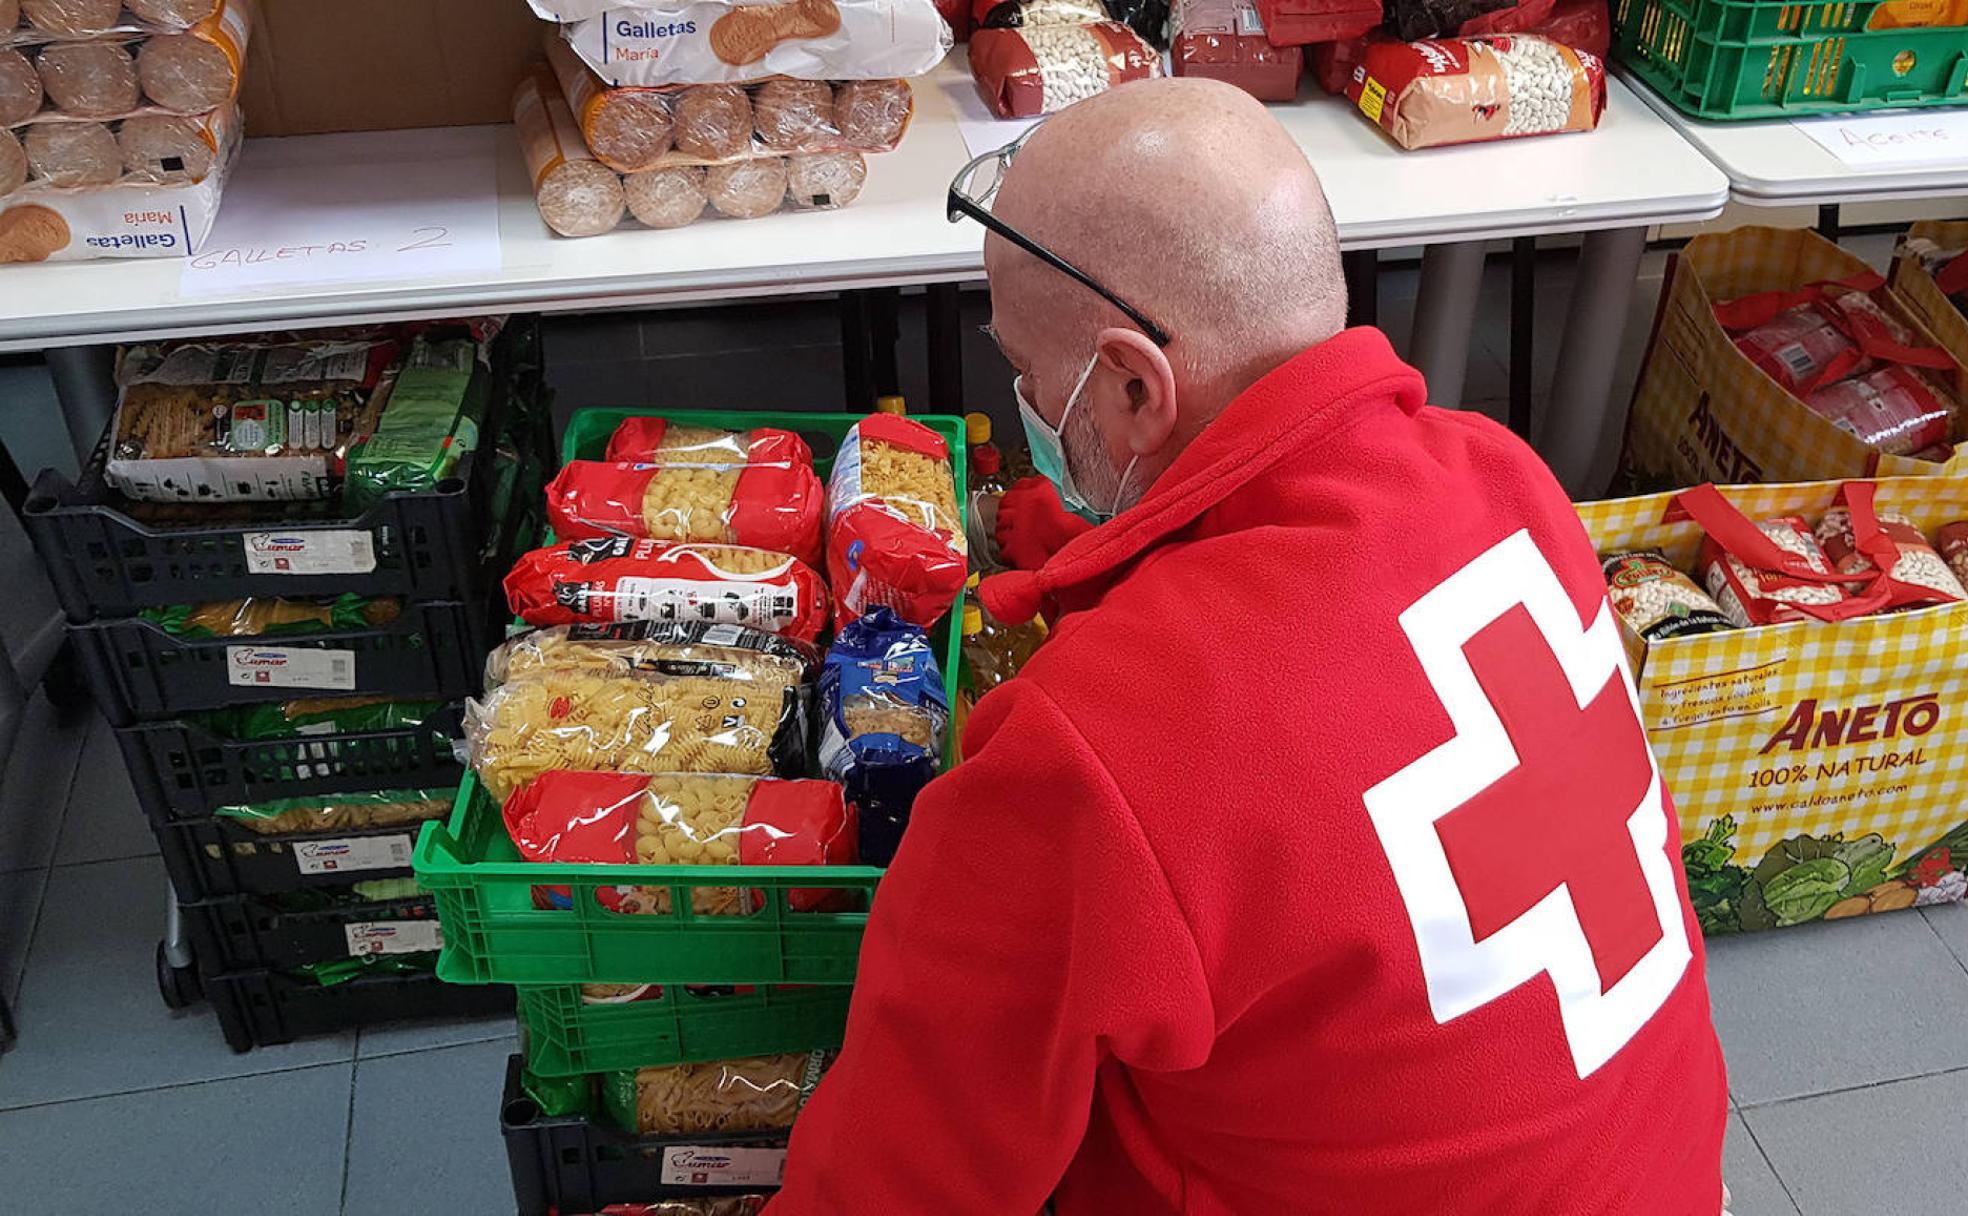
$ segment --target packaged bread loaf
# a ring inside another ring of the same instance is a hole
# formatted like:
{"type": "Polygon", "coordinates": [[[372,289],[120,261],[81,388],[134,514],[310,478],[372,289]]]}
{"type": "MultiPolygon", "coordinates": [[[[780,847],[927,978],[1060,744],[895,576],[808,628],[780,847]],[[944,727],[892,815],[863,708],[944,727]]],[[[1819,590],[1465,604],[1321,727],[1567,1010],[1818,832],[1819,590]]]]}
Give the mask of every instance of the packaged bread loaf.
{"type": "Polygon", "coordinates": [[[604,1074],[601,1087],[604,1106],[621,1129],[646,1136],[788,1130],[831,1061],[830,1053],[815,1052],[668,1066],[604,1074]]]}
{"type": "Polygon", "coordinates": [[[1859,580],[1853,586],[1870,585],[1878,576],[1883,561],[1887,570],[1885,610],[1924,607],[1968,600],[1968,591],[1912,518],[1899,511],[1879,511],[1873,521],[1847,507],[1839,506],[1829,509],[1814,533],[1833,569],[1859,580]]]}
{"type": "MultiPolygon", "coordinates": [[[[782,865],[849,865],[857,861],[854,818],[838,785],[830,781],[769,779],[727,774],[659,774],[555,771],[543,773],[506,801],[502,810],[507,831],[523,859],[536,862],[657,866],[782,865]]],[[[653,885],[608,887],[597,891],[597,903],[613,912],[665,914],[672,908],[669,888],[653,885]]],[[[691,908],[698,915],[739,915],[757,911],[762,902],[751,888],[693,886],[691,908]]],[[[841,901],[823,888],[789,891],[789,905],[796,911],[818,911],[841,901]]],[[[571,892],[565,887],[536,887],[535,901],[545,907],[571,907],[571,892]]]]}
{"type": "Polygon", "coordinates": [[[564,542],[523,555],[503,581],[508,605],[521,619],[532,625],[606,623],[622,620],[700,621],[739,624],[811,642],[828,626],[832,601],[818,573],[791,556],[754,548],[615,537],[564,542]]]}
{"type": "Polygon", "coordinates": [[[350,443],[373,432],[386,395],[378,392],[401,350],[395,340],[321,340],[288,343],[202,342],[137,346],[125,351],[118,366],[119,399],[105,471],[111,483],[129,497],[151,501],[289,500],[330,497],[350,443]]]}
{"type": "Polygon", "coordinates": [[[1595,129],[1606,102],[1604,65],[1596,56],[1532,35],[1500,35],[1480,38],[1432,40],[1418,43],[1370,42],[1346,96],[1401,147],[1408,149],[1595,129]]]}
{"type": "Polygon", "coordinates": [[[902,621],[886,606],[878,606],[842,627],[828,652],[820,679],[821,738],[818,759],[826,776],[841,783],[858,818],[861,857],[868,864],[886,865],[891,861],[907,824],[916,795],[935,777],[941,762],[950,708],[934,650],[923,630],[902,621]]]}
{"type": "Polygon", "coordinates": [[[17,49],[0,46],[0,129],[24,122],[41,109],[44,92],[39,71],[26,55],[17,49]]]}
{"type": "Polygon", "coordinates": [[[573,540],[620,535],[671,541],[717,542],[774,550],[817,565],[825,495],[817,476],[803,463],[784,461],[727,464],[667,463],[659,458],[652,462],[569,461],[547,488],[547,514],[557,536],[573,540]]]}
{"type": "Polygon", "coordinates": [[[590,155],[578,125],[550,71],[543,69],[525,76],[515,91],[513,105],[515,128],[524,153],[541,217],[552,230],[564,237],[595,236],[611,230],[621,223],[627,209],[621,177],[590,155]]]}
{"type": "Polygon", "coordinates": [[[608,84],[644,86],[751,83],[777,76],[808,80],[877,79],[920,76],[935,67],[951,45],[951,33],[932,0],[763,0],[757,3],[735,3],[730,0],[666,0],[598,9],[595,15],[567,24],[563,34],[575,51],[608,84]]]}
{"type": "Polygon", "coordinates": [[[947,445],[935,431],[909,418],[878,413],[857,422],[843,441],[833,467],[828,492],[827,570],[841,621],[850,620],[874,605],[888,605],[905,621],[926,628],[943,616],[962,589],[966,575],[966,533],[958,507],[947,445]]]}
{"type": "Polygon", "coordinates": [[[970,41],[970,67],[979,92],[988,107],[1000,118],[1033,117],[1053,112],[1126,82],[1161,75],[1162,57],[1132,29],[1113,21],[1086,24],[975,30],[970,41]]]}
{"type": "Polygon", "coordinates": [[[487,694],[466,706],[466,736],[472,763],[488,790],[501,801],[540,773],[556,769],[634,772],[712,772],[797,777],[805,774],[806,736],[803,690],[817,665],[813,650],[795,641],[737,625],[636,621],[609,625],[576,625],[529,631],[501,645],[487,660],[487,694]]]}

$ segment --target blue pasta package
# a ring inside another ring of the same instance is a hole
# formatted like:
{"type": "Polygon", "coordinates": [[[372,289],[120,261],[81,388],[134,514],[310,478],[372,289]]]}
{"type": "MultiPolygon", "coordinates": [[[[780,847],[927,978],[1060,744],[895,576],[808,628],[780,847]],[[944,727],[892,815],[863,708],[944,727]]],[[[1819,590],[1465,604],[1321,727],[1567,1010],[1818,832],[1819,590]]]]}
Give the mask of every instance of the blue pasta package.
{"type": "Polygon", "coordinates": [[[819,683],[823,724],[819,758],[826,776],[840,783],[859,815],[862,862],[884,866],[894,857],[917,794],[936,775],[950,710],[933,648],[923,629],[907,623],[886,606],[877,606],[841,628],[827,655],[819,683]]]}

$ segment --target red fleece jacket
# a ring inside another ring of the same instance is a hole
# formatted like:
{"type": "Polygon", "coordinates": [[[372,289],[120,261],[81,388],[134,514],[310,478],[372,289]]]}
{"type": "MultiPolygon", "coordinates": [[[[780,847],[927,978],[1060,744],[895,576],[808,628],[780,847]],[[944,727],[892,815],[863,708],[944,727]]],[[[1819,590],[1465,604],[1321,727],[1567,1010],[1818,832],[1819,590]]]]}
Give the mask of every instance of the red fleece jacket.
{"type": "Polygon", "coordinates": [[[1672,816],[1644,739],[1592,547],[1563,492],[1528,448],[1483,417],[1424,407],[1424,384],[1374,330],[1351,330],[1292,359],[1231,403],[1133,509],[1070,544],[1037,574],[1001,576],[996,601],[1051,601],[1066,614],[1026,671],[977,705],[964,740],[965,762],[926,790],[870,919],[844,1052],[799,1119],[775,1216],[1026,1216],[1054,1195],[1060,1216],[1261,1213],[1717,1215],[1726,1094],[1672,816]]]}

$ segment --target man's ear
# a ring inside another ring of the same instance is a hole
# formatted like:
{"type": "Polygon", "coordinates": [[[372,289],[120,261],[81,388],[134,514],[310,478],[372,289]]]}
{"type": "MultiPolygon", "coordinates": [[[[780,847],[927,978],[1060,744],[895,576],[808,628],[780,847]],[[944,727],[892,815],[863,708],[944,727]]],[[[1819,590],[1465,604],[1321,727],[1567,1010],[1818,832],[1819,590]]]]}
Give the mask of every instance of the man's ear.
{"type": "Polygon", "coordinates": [[[1128,450],[1135,456],[1149,456],[1160,450],[1174,434],[1178,418],[1174,370],[1164,350],[1138,330],[1114,327],[1102,330],[1096,340],[1096,353],[1103,368],[1122,377],[1127,397],[1128,415],[1123,425],[1128,450]]]}

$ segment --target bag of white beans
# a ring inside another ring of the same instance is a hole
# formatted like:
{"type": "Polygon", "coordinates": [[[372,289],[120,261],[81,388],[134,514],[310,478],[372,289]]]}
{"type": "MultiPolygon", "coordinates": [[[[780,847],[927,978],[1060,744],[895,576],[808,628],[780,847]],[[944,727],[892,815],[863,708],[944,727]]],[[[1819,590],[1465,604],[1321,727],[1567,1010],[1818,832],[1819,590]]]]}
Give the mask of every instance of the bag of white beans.
{"type": "Polygon", "coordinates": [[[1598,57],[1534,35],[1493,35],[1479,38],[1370,43],[1346,93],[1367,118],[1383,128],[1399,146],[1408,149],[1594,129],[1605,106],[1604,67],[1598,57]]]}
{"type": "Polygon", "coordinates": [[[978,29],[971,34],[969,58],[976,85],[987,106],[1000,118],[1033,117],[1054,112],[1125,82],[1162,75],[1162,57],[1133,30],[1112,20],[1081,25],[1056,25],[978,29]]]}
{"type": "MultiPolygon", "coordinates": [[[[1848,598],[1847,592],[1839,584],[1806,581],[1775,570],[1754,568],[1726,548],[1711,535],[1703,540],[1697,564],[1703,581],[1727,620],[1741,629],[1809,618],[1807,607],[1827,608],[1848,598]]],[[[1785,516],[1756,523],[1755,528],[1778,548],[1803,560],[1802,565],[1815,574],[1830,575],[1833,569],[1805,520],[1796,516],[1785,516]]]]}
{"type": "MultiPolygon", "coordinates": [[[[1968,591],[1922,532],[1918,524],[1903,512],[1883,511],[1877,517],[1878,534],[1888,539],[1893,557],[1887,582],[1888,600],[1886,609],[1926,607],[1968,599],[1968,591]]],[[[1841,506],[1830,509],[1816,528],[1816,537],[1835,570],[1869,582],[1877,576],[1879,567],[1862,545],[1851,509],[1841,506]]],[[[1874,537],[1868,546],[1882,551],[1886,548],[1874,537]]]]}

